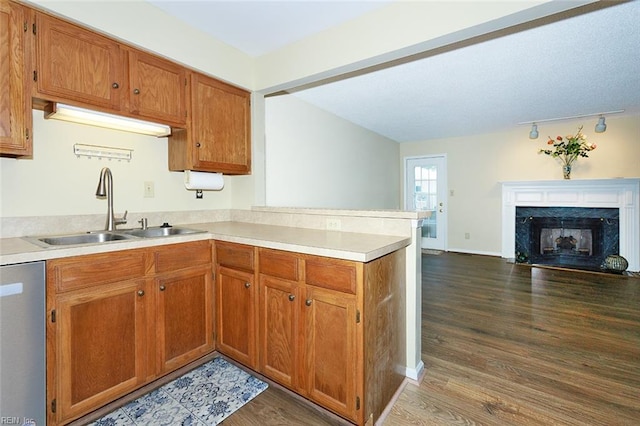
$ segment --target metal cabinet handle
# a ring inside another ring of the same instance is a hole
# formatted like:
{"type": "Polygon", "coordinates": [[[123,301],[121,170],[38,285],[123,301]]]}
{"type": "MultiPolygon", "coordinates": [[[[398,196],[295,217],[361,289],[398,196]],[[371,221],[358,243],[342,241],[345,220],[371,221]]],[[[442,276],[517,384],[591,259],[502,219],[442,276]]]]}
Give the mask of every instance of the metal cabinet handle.
{"type": "Polygon", "coordinates": [[[115,81],[112,85],[112,88],[117,89],[119,88],[119,84],[116,82],[115,81]]]}
{"type": "Polygon", "coordinates": [[[137,294],[139,295],[137,296],[144,296],[145,292],[142,290],[138,290],[137,294]]]}
{"type": "Polygon", "coordinates": [[[246,287],[244,288],[248,288],[246,289],[250,288],[251,284],[249,282],[245,282],[244,286],[246,287]]]}
{"type": "Polygon", "coordinates": [[[140,90],[136,88],[136,89],[133,90],[133,93],[136,95],[140,94],[140,90]]]}
{"type": "Polygon", "coordinates": [[[288,297],[289,301],[294,301],[295,299],[295,295],[291,294],[288,297]]]}
{"type": "Polygon", "coordinates": [[[166,287],[164,285],[160,285],[159,289],[161,290],[159,291],[165,291],[166,287]]]}
{"type": "Polygon", "coordinates": [[[197,142],[196,145],[196,147],[199,147],[197,148],[201,147],[201,143],[197,142]]]}
{"type": "Polygon", "coordinates": [[[307,299],[305,302],[306,307],[307,306],[311,306],[312,302],[312,300],[311,299],[307,299]]]}

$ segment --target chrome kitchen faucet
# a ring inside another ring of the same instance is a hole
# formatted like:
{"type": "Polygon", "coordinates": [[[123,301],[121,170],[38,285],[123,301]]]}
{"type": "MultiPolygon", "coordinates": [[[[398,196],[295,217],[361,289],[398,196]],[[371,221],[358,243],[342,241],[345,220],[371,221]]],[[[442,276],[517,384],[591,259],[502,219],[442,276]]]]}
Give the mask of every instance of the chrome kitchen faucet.
{"type": "Polygon", "coordinates": [[[110,231],[114,231],[117,225],[127,223],[126,216],[127,218],[127,210],[121,218],[117,218],[114,216],[113,205],[113,178],[110,169],[105,167],[101,171],[98,186],[96,192],[96,196],[100,198],[106,197],[108,202],[108,206],[105,230],[110,231]]]}

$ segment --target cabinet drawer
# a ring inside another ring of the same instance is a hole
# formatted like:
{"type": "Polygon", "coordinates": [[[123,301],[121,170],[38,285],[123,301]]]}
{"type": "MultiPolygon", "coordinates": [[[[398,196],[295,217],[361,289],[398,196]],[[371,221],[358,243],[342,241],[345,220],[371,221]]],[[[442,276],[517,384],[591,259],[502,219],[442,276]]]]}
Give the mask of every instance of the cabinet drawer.
{"type": "Polygon", "coordinates": [[[159,273],[181,269],[196,266],[205,265],[212,262],[211,256],[210,241],[199,241],[191,243],[175,244],[164,246],[154,251],[155,268],[155,272],[159,273]]]}
{"type": "Polygon", "coordinates": [[[356,293],[358,277],[358,269],[358,264],[354,262],[328,258],[314,257],[307,257],[305,260],[305,283],[311,285],[353,294],[356,293]]]}
{"type": "Polygon", "coordinates": [[[298,257],[290,253],[266,249],[259,249],[259,273],[293,281],[297,281],[299,278],[298,257]]]}
{"type": "Polygon", "coordinates": [[[143,277],[145,273],[145,250],[127,250],[116,252],[82,256],[47,261],[47,272],[48,280],[54,280],[56,292],[62,292],[113,282],[120,282],[143,277]]]}
{"type": "Polygon", "coordinates": [[[220,265],[243,270],[253,271],[255,266],[254,259],[254,247],[233,243],[215,242],[216,263],[220,265]]]}

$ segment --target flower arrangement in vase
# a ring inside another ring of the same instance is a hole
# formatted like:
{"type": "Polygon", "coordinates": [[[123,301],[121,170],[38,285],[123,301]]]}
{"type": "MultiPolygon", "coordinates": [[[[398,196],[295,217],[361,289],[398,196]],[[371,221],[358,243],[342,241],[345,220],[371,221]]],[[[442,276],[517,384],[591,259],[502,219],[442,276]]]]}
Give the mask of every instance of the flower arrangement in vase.
{"type": "Polygon", "coordinates": [[[580,126],[576,134],[563,137],[558,135],[555,140],[549,137],[547,144],[553,145],[553,149],[540,149],[538,153],[543,153],[554,158],[558,158],[562,161],[564,179],[570,179],[571,167],[573,162],[579,157],[588,157],[588,153],[596,148],[596,144],[586,142],[587,138],[582,132],[582,126],[580,126]]]}

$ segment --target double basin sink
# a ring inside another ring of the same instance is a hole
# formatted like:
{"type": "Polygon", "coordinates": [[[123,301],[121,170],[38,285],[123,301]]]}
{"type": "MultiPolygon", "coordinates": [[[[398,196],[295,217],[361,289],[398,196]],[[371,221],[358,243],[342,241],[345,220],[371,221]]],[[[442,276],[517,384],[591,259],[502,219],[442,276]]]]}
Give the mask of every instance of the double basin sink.
{"type": "Polygon", "coordinates": [[[202,233],[207,232],[199,230],[183,227],[164,226],[160,227],[151,227],[144,229],[136,229],[109,231],[99,231],[56,236],[30,237],[26,237],[27,240],[39,246],[47,248],[57,246],[81,245],[90,244],[98,244],[116,241],[166,237],[202,233]]]}

